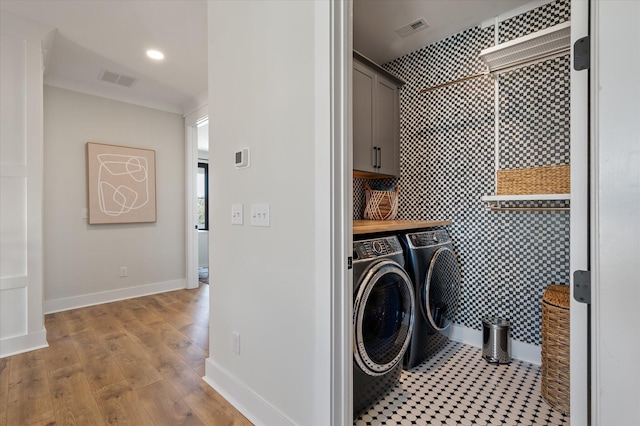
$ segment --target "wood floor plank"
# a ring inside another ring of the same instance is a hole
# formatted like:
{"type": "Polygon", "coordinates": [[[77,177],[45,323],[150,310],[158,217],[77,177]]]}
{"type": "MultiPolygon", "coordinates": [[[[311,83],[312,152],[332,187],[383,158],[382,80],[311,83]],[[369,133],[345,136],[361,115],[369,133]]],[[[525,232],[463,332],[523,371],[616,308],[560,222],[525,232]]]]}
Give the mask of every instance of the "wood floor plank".
{"type": "Polygon", "coordinates": [[[160,381],[137,390],[138,397],[154,423],[159,426],[164,425],[170,426],[175,425],[206,425],[199,418],[171,387],[164,381],[160,381]]]}
{"type": "Polygon", "coordinates": [[[0,359],[0,404],[5,404],[6,406],[6,401],[8,397],[9,377],[11,362],[12,357],[8,357],[0,359]]]}
{"type": "Polygon", "coordinates": [[[170,384],[181,397],[184,397],[197,390],[203,381],[202,376],[197,373],[189,366],[185,363],[173,369],[167,370],[161,373],[166,382],[170,384]]]}
{"type": "Polygon", "coordinates": [[[208,351],[209,345],[209,333],[208,329],[192,323],[179,329],[179,331],[189,338],[193,342],[201,348],[206,351],[208,351]]]}
{"type": "Polygon", "coordinates": [[[222,403],[224,400],[216,391],[209,387],[206,383],[202,382],[196,390],[184,397],[184,400],[207,425],[218,426],[229,426],[234,425],[248,426],[252,424],[239,412],[235,408],[228,404],[222,403]]]}
{"type": "Polygon", "coordinates": [[[96,359],[103,357],[108,352],[106,347],[103,343],[103,338],[98,335],[91,328],[91,331],[84,331],[75,335],[72,335],[72,339],[78,356],[83,363],[89,363],[96,359]]]}
{"type": "Polygon", "coordinates": [[[169,304],[165,304],[153,297],[143,302],[146,309],[154,314],[163,321],[171,324],[178,328],[192,323],[193,319],[186,313],[174,308],[169,304]]]}
{"type": "Polygon", "coordinates": [[[79,413],[83,411],[78,409],[83,405],[88,398],[92,398],[91,390],[83,368],[81,364],[75,364],[70,366],[61,368],[49,373],[49,385],[54,411],[58,411],[65,412],[70,411],[79,413]]]}
{"type": "Polygon", "coordinates": [[[112,320],[109,310],[105,305],[97,305],[86,308],[86,318],[96,333],[102,336],[123,330],[119,322],[112,320]]]}
{"type": "Polygon", "coordinates": [[[7,426],[7,404],[3,399],[0,403],[0,426],[7,426]]]}
{"type": "Polygon", "coordinates": [[[54,418],[43,350],[38,350],[14,356],[11,363],[7,408],[7,425],[28,425],[49,420],[54,418]]]}
{"type": "Polygon", "coordinates": [[[61,338],[68,336],[68,331],[64,319],[60,313],[54,313],[45,316],[45,324],[47,339],[48,343],[54,342],[61,338]]]}
{"type": "Polygon", "coordinates": [[[163,372],[173,370],[182,365],[186,365],[185,361],[178,355],[164,344],[150,331],[130,335],[131,339],[144,349],[143,353],[153,367],[162,375],[163,372]]]}
{"type": "Polygon", "coordinates": [[[62,409],[55,411],[56,426],[85,426],[89,425],[94,426],[101,426],[106,424],[102,416],[95,400],[90,393],[90,397],[84,400],[82,404],[66,406],[62,409]]]}
{"type": "Polygon", "coordinates": [[[105,353],[100,357],[96,357],[90,362],[83,364],[84,369],[87,380],[92,391],[96,391],[114,384],[119,383],[125,380],[125,377],[113,358],[109,354],[105,353]]]}
{"type": "Polygon", "coordinates": [[[138,320],[132,312],[132,309],[137,308],[138,304],[133,305],[124,301],[121,303],[112,303],[105,305],[105,309],[109,312],[112,319],[118,321],[122,327],[123,326],[128,323],[133,322],[137,322],[138,320]]]}
{"type": "Polygon", "coordinates": [[[116,364],[120,369],[125,377],[134,388],[139,388],[155,382],[161,380],[161,376],[149,362],[149,360],[144,356],[142,348],[138,345],[124,332],[119,332],[105,335],[105,343],[111,353],[116,364]]]}
{"type": "Polygon", "coordinates": [[[159,339],[172,350],[177,353],[192,367],[203,364],[207,356],[207,352],[190,341],[186,336],[170,325],[165,323],[161,323],[156,327],[154,329],[159,339]]]}
{"type": "Polygon", "coordinates": [[[70,336],[92,330],[91,326],[89,322],[84,314],[82,309],[73,309],[75,310],[65,311],[60,313],[63,318],[65,322],[68,333],[70,336]]]}
{"type": "Polygon", "coordinates": [[[54,416],[48,418],[35,421],[35,422],[29,424],[28,426],[51,426],[58,425],[54,416]]]}
{"type": "Polygon", "coordinates": [[[163,319],[150,310],[145,306],[139,306],[132,309],[133,315],[140,321],[148,326],[152,326],[163,321],[163,319]]]}
{"type": "Polygon", "coordinates": [[[72,338],[67,336],[51,342],[50,341],[48,350],[45,353],[45,359],[48,372],[52,371],[71,365],[80,363],[80,360],[77,354],[76,348],[72,338]]]}
{"type": "Polygon", "coordinates": [[[131,385],[126,380],[94,392],[96,402],[105,423],[110,424],[137,426],[143,426],[145,425],[154,426],[153,422],[141,404],[131,385]]]}

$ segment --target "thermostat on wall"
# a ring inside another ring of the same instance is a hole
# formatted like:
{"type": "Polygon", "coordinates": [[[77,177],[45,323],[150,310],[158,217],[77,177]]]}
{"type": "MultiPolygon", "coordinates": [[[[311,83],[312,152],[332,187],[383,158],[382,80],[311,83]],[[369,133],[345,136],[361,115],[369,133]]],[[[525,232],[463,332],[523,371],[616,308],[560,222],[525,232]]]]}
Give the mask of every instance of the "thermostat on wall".
{"type": "Polygon", "coordinates": [[[235,152],[235,164],[236,168],[245,168],[249,167],[250,164],[249,159],[249,148],[244,148],[240,150],[235,152]]]}

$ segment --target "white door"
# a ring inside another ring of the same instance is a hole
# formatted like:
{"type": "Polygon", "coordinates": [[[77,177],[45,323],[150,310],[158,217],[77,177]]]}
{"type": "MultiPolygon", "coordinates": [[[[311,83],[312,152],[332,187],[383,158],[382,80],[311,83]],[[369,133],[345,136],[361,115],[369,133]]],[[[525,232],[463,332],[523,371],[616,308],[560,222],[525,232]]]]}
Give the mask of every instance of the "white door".
{"type": "Polygon", "coordinates": [[[640,280],[638,271],[640,266],[640,83],[638,79],[640,66],[640,2],[636,0],[593,0],[591,11],[593,43],[592,76],[592,116],[593,130],[591,211],[592,223],[591,245],[592,297],[592,334],[592,426],[623,426],[640,425],[640,280]]]}
{"type": "MultiPolygon", "coordinates": [[[[574,272],[578,270],[589,270],[589,133],[589,70],[577,71],[573,66],[575,54],[572,50],[571,65],[571,182],[570,245],[571,296],[570,315],[570,388],[571,425],[588,425],[589,353],[588,333],[589,305],[575,301],[573,288],[574,272]]],[[[583,0],[571,2],[571,33],[572,43],[589,34],[589,3],[583,0]]]]}

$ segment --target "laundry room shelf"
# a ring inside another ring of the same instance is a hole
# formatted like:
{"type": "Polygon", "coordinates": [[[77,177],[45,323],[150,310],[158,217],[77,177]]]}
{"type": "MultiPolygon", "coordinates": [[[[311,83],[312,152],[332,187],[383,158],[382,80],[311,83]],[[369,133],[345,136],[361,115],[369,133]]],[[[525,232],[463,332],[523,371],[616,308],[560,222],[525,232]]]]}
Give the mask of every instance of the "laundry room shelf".
{"type": "Polygon", "coordinates": [[[570,194],[526,194],[524,195],[502,195],[482,196],[481,200],[486,203],[487,209],[493,211],[569,211],[571,207],[551,207],[547,206],[541,207],[530,206],[522,207],[501,206],[501,202],[535,201],[570,201],[570,194]]]}
{"type": "Polygon", "coordinates": [[[570,200],[570,194],[527,194],[523,195],[502,195],[482,196],[481,199],[484,202],[514,201],[534,201],[557,200],[570,200]]]}
{"type": "Polygon", "coordinates": [[[571,34],[571,23],[568,21],[549,28],[482,50],[479,56],[486,64],[490,72],[514,66],[523,65],[540,58],[566,51],[570,48],[571,34]]]}
{"type": "Polygon", "coordinates": [[[447,226],[451,224],[451,220],[353,220],[353,235],[359,235],[390,232],[429,228],[443,226],[447,226]]]}

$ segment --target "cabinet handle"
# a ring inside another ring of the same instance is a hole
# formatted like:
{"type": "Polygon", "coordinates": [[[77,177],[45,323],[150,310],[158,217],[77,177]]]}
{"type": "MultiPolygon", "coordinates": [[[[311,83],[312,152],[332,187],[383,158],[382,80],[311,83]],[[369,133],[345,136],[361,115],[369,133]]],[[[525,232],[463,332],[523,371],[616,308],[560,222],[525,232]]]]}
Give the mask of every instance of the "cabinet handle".
{"type": "Polygon", "coordinates": [[[377,167],[380,168],[381,168],[381,148],[379,147],[377,148],[378,152],[378,156],[377,167]]]}
{"type": "Polygon", "coordinates": [[[372,161],[374,170],[376,167],[377,169],[377,150],[378,148],[374,146],[372,154],[373,154],[372,161]]]}

